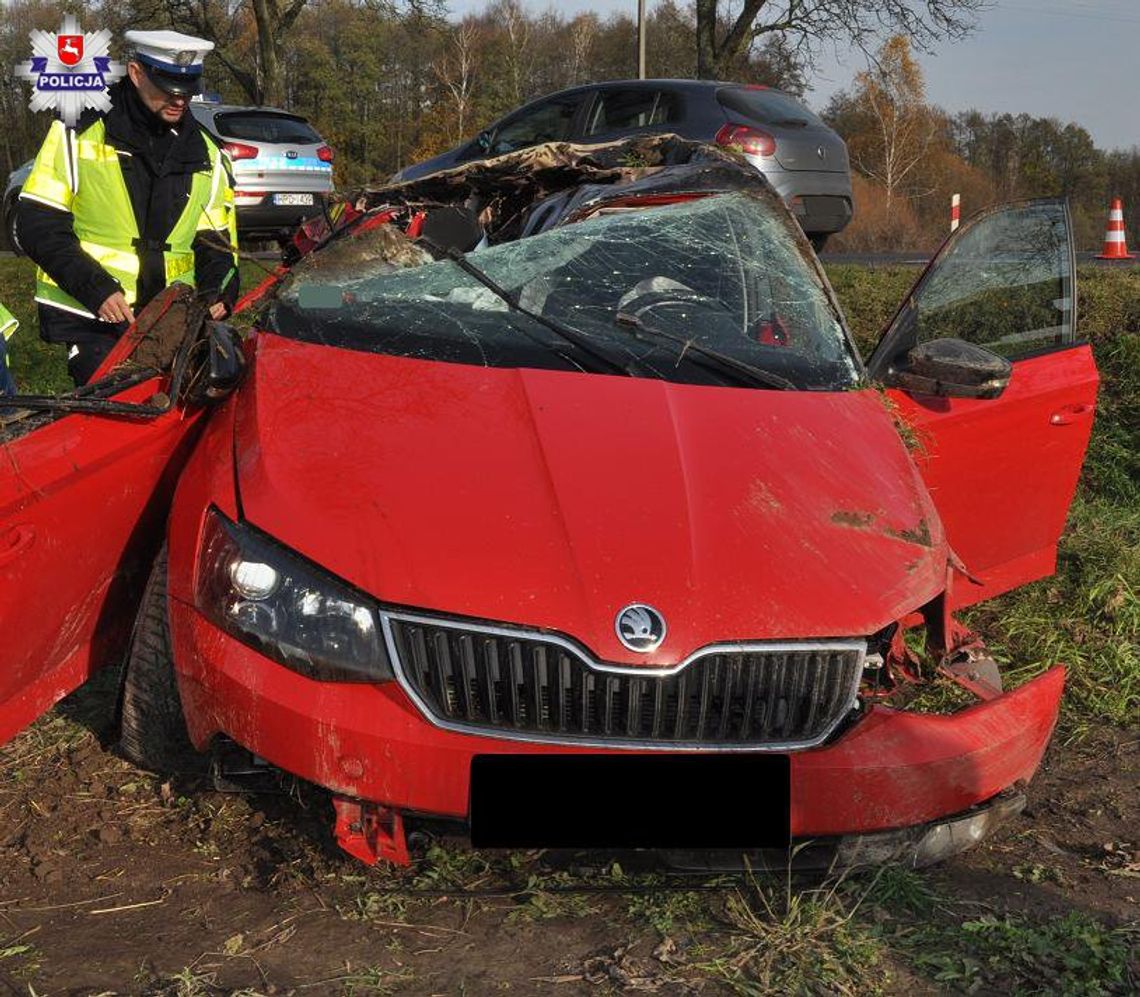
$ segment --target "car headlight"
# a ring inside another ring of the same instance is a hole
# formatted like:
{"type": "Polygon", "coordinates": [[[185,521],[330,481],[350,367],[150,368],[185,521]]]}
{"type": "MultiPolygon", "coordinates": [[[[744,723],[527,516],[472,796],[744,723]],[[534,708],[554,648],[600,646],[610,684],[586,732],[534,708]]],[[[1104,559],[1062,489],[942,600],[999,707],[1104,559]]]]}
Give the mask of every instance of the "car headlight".
{"type": "Polygon", "coordinates": [[[248,525],[232,522],[215,509],[209,509],[197,566],[196,607],[209,619],[226,632],[288,668],[315,680],[377,683],[394,678],[375,601],[248,525]]]}

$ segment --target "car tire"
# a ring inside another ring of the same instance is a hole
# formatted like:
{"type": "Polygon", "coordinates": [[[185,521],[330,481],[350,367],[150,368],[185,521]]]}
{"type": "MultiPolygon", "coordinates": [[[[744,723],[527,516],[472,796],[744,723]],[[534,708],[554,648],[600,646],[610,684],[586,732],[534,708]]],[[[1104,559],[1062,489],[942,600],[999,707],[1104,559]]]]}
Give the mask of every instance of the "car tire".
{"type": "Polygon", "coordinates": [[[17,201],[14,197],[4,208],[4,232],[8,246],[13,253],[18,256],[25,255],[19,243],[16,230],[17,224],[17,201]]]}
{"type": "Polygon", "coordinates": [[[817,234],[809,234],[809,239],[814,250],[817,254],[822,253],[830,237],[830,233],[817,234]]]}
{"type": "Polygon", "coordinates": [[[195,750],[189,739],[174,671],[167,611],[167,551],[164,545],[157,557],[145,588],[123,667],[119,714],[119,752],[140,767],[157,773],[200,774],[207,770],[207,758],[195,750]]]}

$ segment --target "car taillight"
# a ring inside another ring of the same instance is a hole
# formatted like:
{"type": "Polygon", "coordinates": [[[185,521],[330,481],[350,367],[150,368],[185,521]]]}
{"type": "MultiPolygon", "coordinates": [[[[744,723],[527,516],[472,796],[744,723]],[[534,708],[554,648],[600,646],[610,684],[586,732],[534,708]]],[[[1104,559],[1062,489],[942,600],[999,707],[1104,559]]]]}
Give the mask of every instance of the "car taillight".
{"type": "Polygon", "coordinates": [[[739,146],[745,154],[766,157],[774,155],[776,148],[776,139],[766,132],[748,126],[736,124],[726,124],[716,133],[715,142],[722,146],[739,146]]]}
{"type": "Polygon", "coordinates": [[[257,147],[241,143],[233,142],[227,142],[223,147],[233,161],[257,158],[258,154],[257,147]]]}
{"type": "Polygon", "coordinates": [[[332,163],[334,159],[334,151],[329,145],[322,145],[317,151],[317,157],[324,162],[332,163]]]}

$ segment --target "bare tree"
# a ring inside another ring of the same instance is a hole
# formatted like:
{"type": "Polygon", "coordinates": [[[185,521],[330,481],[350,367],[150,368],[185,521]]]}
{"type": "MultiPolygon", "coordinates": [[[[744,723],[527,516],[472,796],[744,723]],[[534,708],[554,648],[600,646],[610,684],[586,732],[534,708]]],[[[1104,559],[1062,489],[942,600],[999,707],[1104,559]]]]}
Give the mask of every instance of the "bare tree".
{"type": "Polygon", "coordinates": [[[581,82],[587,74],[590,52],[599,30],[599,22],[596,14],[591,12],[577,15],[569,24],[571,51],[570,82],[575,83],[581,82]]]}
{"type": "Polygon", "coordinates": [[[921,72],[911,53],[906,36],[895,35],[881,46],[872,65],[855,77],[855,99],[869,110],[874,128],[873,135],[858,138],[852,143],[854,158],[860,171],[883,186],[888,213],[895,197],[916,168],[923,163],[938,130],[938,122],[925,102],[925,90],[921,72]]]}
{"type": "Polygon", "coordinates": [[[284,61],[286,37],[308,0],[250,0],[257,28],[258,62],[260,88],[258,103],[279,105],[284,103],[285,95],[284,61]]]}
{"type": "MultiPolygon", "coordinates": [[[[230,73],[252,103],[282,105],[286,102],[286,57],[290,33],[310,0],[140,0],[139,8],[164,13],[173,26],[216,42],[214,53],[230,73]],[[242,25],[251,15],[255,31],[255,59],[252,69],[248,64],[247,52],[240,43],[242,25]]],[[[363,0],[363,6],[393,17],[403,8],[413,15],[433,12],[441,6],[440,0],[363,0]]]]}
{"type": "Polygon", "coordinates": [[[519,0],[500,0],[490,8],[494,15],[500,22],[506,34],[507,66],[510,76],[512,103],[521,103],[528,89],[530,60],[531,21],[519,0]]]}
{"type": "Polygon", "coordinates": [[[814,50],[825,40],[846,40],[865,50],[883,33],[902,34],[921,49],[939,39],[961,37],[972,30],[977,14],[988,8],[993,0],[742,0],[739,9],[729,0],[696,0],[698,78],[726,77],[731,66],[759,40],[767,36],[782,36],[801,52],[814,50]]]}
{"type": "Polygon", "coordinates": [[[454,30],[450,39],[449,50],[433,64],[433,71],[443,87],[447,90],[454,106],[455,142],[461,140],[466,134],[466,121],[470,110],[475,78],[476,52],[480,36],[479,25],[469,18],[454,30]]]}
{"type": "Polygon", "coordinates": [[[261,103],[257,66],[250,67],[247,59],[243,59],[236,43],[242,34],[242,23],[247,17],[246,0],[137,0],[131,5],[133,18],[138,24],[168,26],[213,41],[216,46],[210,57],[220,62],[252,103],[261,103]]]}

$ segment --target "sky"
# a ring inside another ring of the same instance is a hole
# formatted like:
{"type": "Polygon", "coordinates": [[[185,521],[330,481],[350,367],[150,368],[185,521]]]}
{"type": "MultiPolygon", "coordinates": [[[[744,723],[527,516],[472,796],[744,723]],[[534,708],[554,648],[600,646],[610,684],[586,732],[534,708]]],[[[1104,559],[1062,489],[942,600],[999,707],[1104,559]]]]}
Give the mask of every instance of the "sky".
{"type": "MultiPolygon", "coordinates": [[[[934,53],[918,55],[926,77],[928,100],[951,112],[974,108],[986,112],[1026,112],[1037,117],[1053,117],[1082,124],[1102,149],[1140,147],[1140,95],[1137,91],[1136,63],[1140,58],[1140,0],[993,0],[991,8],[980,16],[976,33],[961,42],[940,44],[934,53]]],[[[862,54],[841,45],[836,53],[827,45],[810,79],[812,87],[806,101],[818,110],[836,90],[845,88],[864,65],[862,54]]],[[[564,15],[592,9],[601,14],[624,10],[636,17],[637,0],[597,0],[593,3],[558,0],[557,9],[564,15]]],[[[449,0],[453,16],[483,8],[483,0],[449,0]]],[[[542,0],[532,0],[526,5],[535,12],[551,6],[542,0]]]]}

